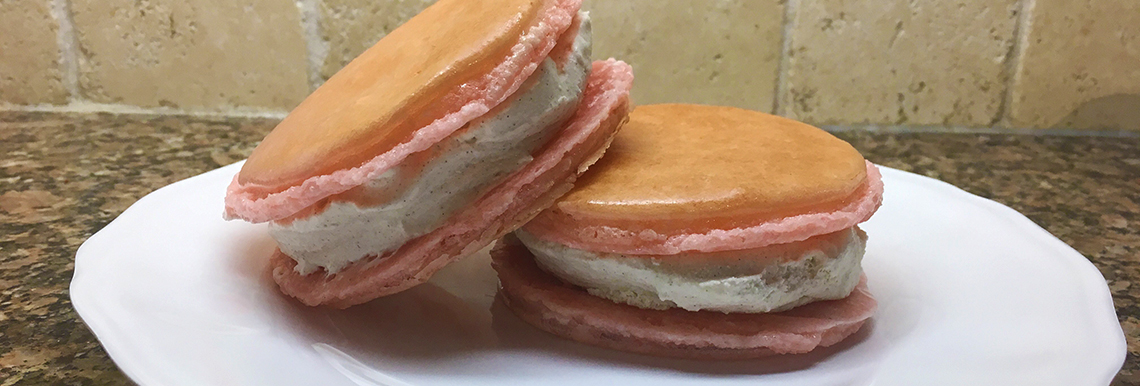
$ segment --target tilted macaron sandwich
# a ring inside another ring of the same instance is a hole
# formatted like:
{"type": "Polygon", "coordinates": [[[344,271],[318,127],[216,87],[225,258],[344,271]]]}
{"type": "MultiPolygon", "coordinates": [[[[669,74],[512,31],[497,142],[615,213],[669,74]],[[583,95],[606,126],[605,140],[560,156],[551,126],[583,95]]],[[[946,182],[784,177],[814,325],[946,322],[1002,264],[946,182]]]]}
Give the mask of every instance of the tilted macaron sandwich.
{"type": "Polygon", "coordinates": [[[307,304],[346,307],[421,284],[445,264],[477,250],[525,222],[566,192],[579,174],[600,156],[626,117],[633,70],[617,60],[590,62],[591,39],[588,15],[579,12],[580,0],[440,0],[366,50],[303,101],[257,146],[227,190],[226,218],[267,223],[279,249],[271,261],[273,276],[283,292],[307,304]]]}
{"type": "Polygon", "coordinates": [[[836,343],[857,331],[877,305],[867,291],[861,265],[867,235],[855,225],[868,219],[881,203],[883,186],[878,169],[847,143],[824,131],[793,120],[736,108],[688,105],[637,106],[603,158],[580,178],[573,190],[512,235],[505,236],[491,253],[501,281],[500,297],[520,318],[548,332],[589,344],[653,355],[713,359],[748,358],[779,353],[803,353],[836,343]]]}

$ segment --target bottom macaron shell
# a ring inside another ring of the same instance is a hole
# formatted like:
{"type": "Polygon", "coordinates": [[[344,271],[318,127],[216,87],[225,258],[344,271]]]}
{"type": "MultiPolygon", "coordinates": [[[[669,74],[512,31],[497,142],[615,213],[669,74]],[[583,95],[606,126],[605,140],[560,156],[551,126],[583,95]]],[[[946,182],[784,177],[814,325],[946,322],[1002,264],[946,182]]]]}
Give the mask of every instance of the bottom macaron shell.
{"type": "Polygon", "coordinates": [[[693,312],[680,309],[656,310],[637,308],[590,295],[581,288],[567,284],[538,268],[531,253],[512,234],[501,239],[491,253],[494,268],[498,273],[501,285],[500,297],[515,314],[528,323],[553,334],[588,344],[618,350],[658,356],[697,359],[746,359],[778,354],[808,353],[816,348],[833,345],[856,332],[874,312],[876,303],[867,290],[865,277],[848,298],[816,302],[778,313],[754,314],[701,311],[693,312]]]}
{"type": "Polygon", "coordinates": [[[295,271],[296,262],[279,251],[271,258],[273,276],[283,293],[295,297],[305,304],[344,308],[404,290],[427,281],[434,273],[450,262],[475,252],[528,221],[568,191],[580,173],[600,157],[625,119],[628,108],[628,95],[633,79],[632,69],[626,63],[612,60],[594,62],[580,106],[561,134],[544,147],[531,162],[510,176],[470,206],[453,216],[440,228],[410,241],[392,254],[379,258],[373,257],[354,262],[335,274],[328,275],[322,270],[304,276],[295,271]]]}

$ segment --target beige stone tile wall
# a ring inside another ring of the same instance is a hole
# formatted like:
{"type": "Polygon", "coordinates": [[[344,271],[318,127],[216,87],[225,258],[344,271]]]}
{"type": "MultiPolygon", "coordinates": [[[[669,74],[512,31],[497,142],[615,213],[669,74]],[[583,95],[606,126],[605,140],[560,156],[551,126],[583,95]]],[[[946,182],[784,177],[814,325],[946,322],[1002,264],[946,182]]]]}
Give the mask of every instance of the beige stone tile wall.
{"type": "Polygon", "coordinates": [[[193,109],[221,109],[235,107],[291,109],[308,94],[305,39],[302,34],[299,10],[291,0],[71,0],[79,51],[78,78],[80,97],[94,102],[123,104],[146,107],[162,106],[193,109]]]}
{"type": "Polygon", "coordinates": [[[633,102],[641,104],[678,102],[728,105],[768,112],[772,111],[783,32],[784,2],[780,0],[586,0],[584,8],[591,11],[594,29],[594,58],[614,57],[627,61],[634,67],[636,80],[632,94],[633,102]]]}
{"type": "MultiPolygon", "coordinates": [[[[1040,128],[1140,129],[1140,1],[1090,0],[585,0],[584,9],[593,12],[596,58],[616,57],[632,63],[637,75],[633,97],[636,103],[685,102],[730,105],[782,114],[814,124],[1040,128]]],[[[191,112],[286,111],[362,51],[436,0],[0,0],[0,106],[57,105],[62,110],[86,104],[191,112]]]]}
{"type": "Polygon", "coordinates": [[[428,6],[434,4],[435,0],[391,0],[387,1],[365,0],[324,0],[319,3],[321,20],[319,28],[321,36],[328,46],[328,55],[320,64],[320,75],[322,79],[327,79],[354,58],[390,32],[428,6]]]}
{"type": "MultiPolygon", "coordinates": [[[[782,34],[783,6],[780,0],[741,0],[719,1],[691,0],[586,0],[583,8],[592,14],[594,37],[594,57],[599,58],[618,57],[634,65],[637,78],[632,98],[638,103],[688,102],[730,105],[766,111],[772,110],[782,34]]],[[[326,79],[393,29],[435,1],[429,0],[374,1],[369,0],[326,0],[321,3],[320,32],[329,49],[321,64],[320,77],[326,79]]]]}
{"type": "Polygon", "coordinates": [[[67,102],[67,94],[64,86],[57,37],[59,25],[50,12],[51,3],[47,0],[34,1],[24,0],[0,0],[0,102],[19,104],[59,104],[67,102]]]}
{"type": "Polygon", "coordinates": [[[881,123],[929,125],[987,126],[998,120],[1008,81],[1006,72],[1013,42],[1019,4],[1016,0],[953,1],[892,1],[804,0],[794,11],[786,77],[786,92],[782,92],[780,113],[797,119],[824,124],[860,123],[881,123]]]}
{"type": "Polygon", "coordinates": [[[1017,127],[1054,127],[1140,129],[1140,1],[1072,0],[1035,0],[1030,15],[1030,21],[1024,39],[1024,53],[1017,73],[1008,124],[1017,127]]]}

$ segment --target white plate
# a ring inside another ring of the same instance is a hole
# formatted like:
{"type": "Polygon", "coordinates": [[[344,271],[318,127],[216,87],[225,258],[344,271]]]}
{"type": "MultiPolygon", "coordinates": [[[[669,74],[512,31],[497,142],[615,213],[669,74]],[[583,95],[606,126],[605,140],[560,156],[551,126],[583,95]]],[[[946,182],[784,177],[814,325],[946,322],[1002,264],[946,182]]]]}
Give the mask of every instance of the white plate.
{"type": "Polygon", "coordinates": [[[690,385],[694,384],[835,385],[1107,385],[1121,366],[1127,349],[1104,278],[1083,256],[1011,209],[932,179],[883,167],[886,192],[882,209],[863,227],[870,236],[863,268],[881,308],[868,326],[839,347],[808,355],[739,362],[705,362],[661,359],[598,349],[558,339],[525,325],[492,299],[498,285],[485,252],[449,266],[424,286],[343,311],[307,308],[278,293],[266,270],[266,260],[275,247],[264,226],[221,220],[224,190],[240,163],[173,184],[146,196],[83,244],[77,253],[71,295],[75,308],[125,374],[142,385],[326,385],[555,384],[690,385]]]}

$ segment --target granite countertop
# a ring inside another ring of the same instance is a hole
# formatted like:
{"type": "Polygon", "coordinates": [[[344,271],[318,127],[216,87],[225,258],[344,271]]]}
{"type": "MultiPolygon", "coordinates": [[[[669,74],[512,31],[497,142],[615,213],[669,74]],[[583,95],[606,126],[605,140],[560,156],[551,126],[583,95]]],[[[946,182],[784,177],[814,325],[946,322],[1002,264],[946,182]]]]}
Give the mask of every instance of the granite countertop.
{"type": "MultiPolygon", "coordinates": [[[[0,209],[0,386],[23,384],[111,385],[129,383],[71,307],[68,289],[77,247],[140,197],[160,187],[242,159],[274,124],[273,120],[94,114],[67,114],[0,112],[0,209]]],[[[1082,253],[1100,269],[1111,289],[1129,348],[1126,364],[1113,385],[1140,385],[1140,220],[1140,137],[1070,136],[1044,136],[1009,134],[895,133],[854,130],[837,132],[874,162],[940,179],[1018,210],[1082,253]]]]}

